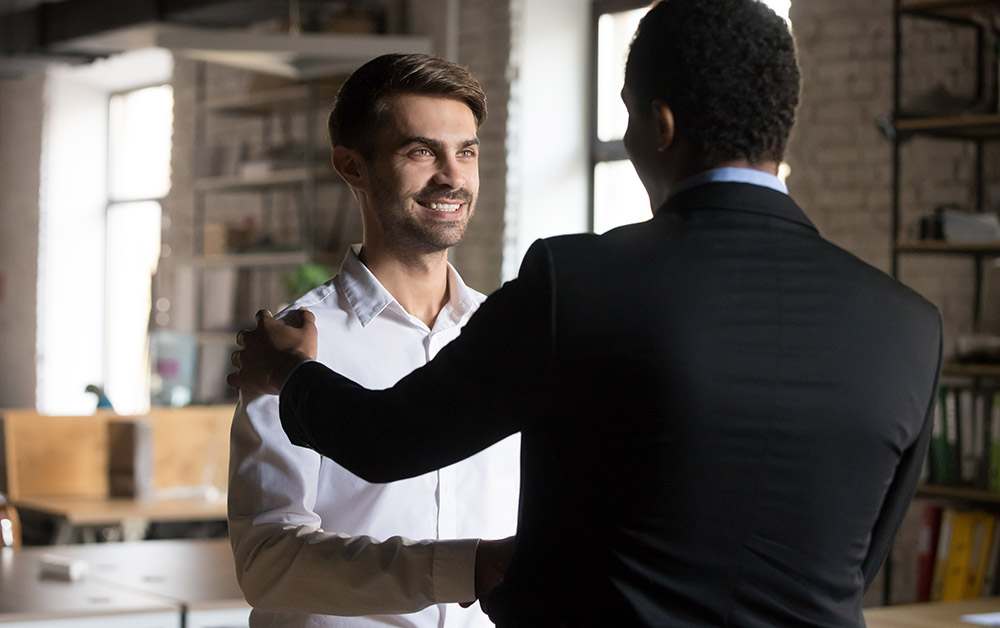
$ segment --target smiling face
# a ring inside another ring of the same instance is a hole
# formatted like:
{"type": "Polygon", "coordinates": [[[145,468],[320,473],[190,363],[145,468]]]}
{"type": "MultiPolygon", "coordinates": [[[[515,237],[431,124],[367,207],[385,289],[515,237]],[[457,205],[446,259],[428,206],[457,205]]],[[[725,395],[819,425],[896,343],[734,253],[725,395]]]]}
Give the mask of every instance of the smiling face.
{"type": "Polygon", "coordinates": [[[459,99],[403,94],[392,97],[386,125],[379,131],[371,158],[367,160],[369,210],[375,219],[373,226],[381,231],[380,240],[401,258],[439,252],[460,242],[465,233],[469,219],[474,212],[479,184],[478,161],[479,145],[476,120],[468,106],[459,99]]]}

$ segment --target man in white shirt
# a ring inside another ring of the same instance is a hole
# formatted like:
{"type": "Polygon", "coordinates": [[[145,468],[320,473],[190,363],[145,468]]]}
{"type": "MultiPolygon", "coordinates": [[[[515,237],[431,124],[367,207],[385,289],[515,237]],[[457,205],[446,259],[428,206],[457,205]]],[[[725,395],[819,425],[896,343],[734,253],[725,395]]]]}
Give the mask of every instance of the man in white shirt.
{"type": "MultiPolygon", "coordinates": [[[[476,551],[505,550],[512,541],[480,542],[479,538],[501,538],[514,534],[517,514],[519,441],[516,435],[464,461],[436,472],[386,484],[365,483],[330,459],[289,442],[278,421],[278,397],[242,393],[232,428],[229,497],[230,532],[240,585],[252,607],[250,627],[357,627],[380,626],[454,628],[492,625],[478,607],[460,608],[476,599],[476,585],[490,589],[488,562],[476,551]]],[[[334,168],[350,187],[362,210],[364,242],[351,248],[334,278],[298,299],[288,311],[304,306],[314,313],[319,332],[318,360],[372,388],[385,388],[432,359],[443,346],[452,341],[485,297],[467,286],[447,261],[447,249],[462,240],[478,194],[478,128],[486,114],[486,97],[468,69],[428,55],[385,55],[359,68],[342,87],[329,121],[334,168]]]]}

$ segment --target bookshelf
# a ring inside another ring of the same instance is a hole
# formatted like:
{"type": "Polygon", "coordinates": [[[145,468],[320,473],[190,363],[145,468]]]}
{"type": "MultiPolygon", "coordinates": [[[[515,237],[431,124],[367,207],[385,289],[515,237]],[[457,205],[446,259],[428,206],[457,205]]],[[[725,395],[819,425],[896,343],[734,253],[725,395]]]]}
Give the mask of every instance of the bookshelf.
{"type": "Polygon", "coordinates": [[[963,502],[971,505],[1000,506],[1000,493],[974,488],[955,486],[944,486],[924,484],[917,488],[915,497],[922,499],[931,499],[944,500],[949,503],[956,502],[963,502]]]}
{"type": "MultiPolygon", "coordinates": [[[[1000,139],[1000,93],[997,88],[998,77],[987,81],[987,74],[997,74],[1000,58],[989,68],[979,51],[987,49],[987,30],[996,29],[1000,14],[1000,0],[894,0],[895,47],[894,51],[892,209],[892,275],[898,278],[900,274],[900,260],[906,256],[944,256],[969,258],[974,269],[974,290],[972,308],[972,328],[978,330],[982,306],[982,288],[986,265],[1000,256],[1000,241],[964,242],[931,239],[923,240],[908,239],[902,235],[901,150],[912,138],[931,137],[972,144],[975,154],[974,177],[974,210],[981,213],[986,211],[986,172],[984,149],[986,143],[1000,139]],[[977,61],[974,67],[978,110],[950,115],[909,116],[902,105],[902,23],[904,19],[928,20],[962,29],[972,29],[976,35],[977,61]]],[[[942,373],[946,378],[964,378],[978,385],[995,388],[1000,371],[1000,364],[953,360],[944,366],[942,373]]],[[[1000,56],[1000,49],[993,51],[994,56],[1000,56]]]]}
{"type": "MultiPolygon", "coordinates": [[[[942,367],[942,390],[939,397],[926,481],[920,485],[885,566],[883,589],[884,604],[923,602],[995,595],[1000,586],[1000,468],[1000,410],[995,392],[1000,386],[1000,364],[968,358],[968,354],[960,360],[951,356],[942,367]],[[956,584],[956,578],[964,578],[963,584],[956,584]]],[[[986,144],[1000,139],[1000,111],[996,80],[991,80],[998,69],[982,60],[990,37],[987,17],[1000,15],[1000,0],[893,0],[893,16],[895,32],[893,87],[891,273],[899,278],[901,260],[908,256],[968,258],[974,282],[971,329],[979,329],[984,268],[1000,255],[1000,241],[960,242],[937,239],[916,240],[903,234],[902,215],[905,210],[901,183],[902,151],[915,138],[933,138],[970,145],[974,154],[973,211],[993,210],[986,207],[986,169],[984,151],[986,144]],[[967,70],[975,73],[977,109],[962,113],[917,116],[902,107],[903,22],[907,20],[931,21],[948,28],[974,31],[977,62],[967,70]]]]}

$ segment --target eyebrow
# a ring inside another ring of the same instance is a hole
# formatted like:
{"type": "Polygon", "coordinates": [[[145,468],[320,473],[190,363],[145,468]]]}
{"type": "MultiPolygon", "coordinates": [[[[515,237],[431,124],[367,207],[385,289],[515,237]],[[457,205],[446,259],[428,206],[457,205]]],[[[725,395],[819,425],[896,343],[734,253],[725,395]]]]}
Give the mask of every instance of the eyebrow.
{"type": "MultiPolygon", "coordinates": [[[[399,145],[400,147],[407,146],[414,144],[423,144],[435,149],[438,150],[445,148],[445,143],[439,140],[434,139],[421,136],[411,136],[402,141],[399,145]]],[[[477,138],[471,138],[461,144],[461,148],[466,148],[472,146],[476,146],[480,144],[480,140],[477,138]]]]}

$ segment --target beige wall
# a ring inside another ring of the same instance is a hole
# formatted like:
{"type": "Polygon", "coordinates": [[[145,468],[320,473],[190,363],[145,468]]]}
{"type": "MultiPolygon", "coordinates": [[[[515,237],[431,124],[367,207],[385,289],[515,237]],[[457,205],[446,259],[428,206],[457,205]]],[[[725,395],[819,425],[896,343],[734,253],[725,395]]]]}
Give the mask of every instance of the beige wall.
{"type": "Polygon", "coordinates": [[[42,137],[42,109],[44,76],[36,75],[25,79],[0,81],[0,407],[34,406],[35,400],[35,347],[38,252],[40,168],[42,137]]]}

